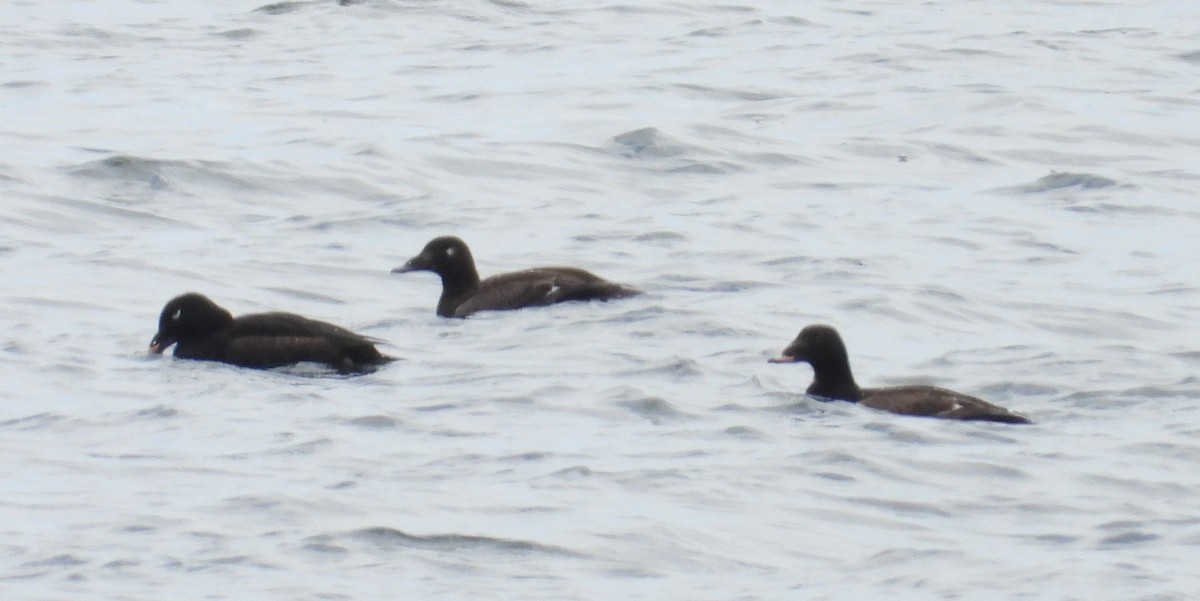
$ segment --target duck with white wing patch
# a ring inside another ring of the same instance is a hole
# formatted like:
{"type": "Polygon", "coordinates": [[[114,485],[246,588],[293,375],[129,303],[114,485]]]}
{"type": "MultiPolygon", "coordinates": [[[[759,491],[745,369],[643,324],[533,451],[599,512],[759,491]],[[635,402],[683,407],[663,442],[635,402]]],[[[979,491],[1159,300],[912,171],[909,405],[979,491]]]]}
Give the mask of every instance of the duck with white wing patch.
{"type": "Polygon", "coordinates": [[[465,242],[456,237],[446,236],[432,239],[420,253],[392,272],[432,271],[441,277],[443,290],[437,306],[437,315],[444,317],[466,317],[479,311],[496,310],[513,310],[527,307],[542,306],[571,301],[606,300],[630,297],[641,293],[637,289],[611,282],[583,269],[568,267],[539,267],[480,279],[471,253],[465,242]]]}
{"type": "Polygon", "coordinates": [[[988,421],[1021,424],[1033,423],[1028,418],[978,398],[942,388],[920,385],[873,388],[860,388],[853,378],[845,346],[838,332],[830,326],[817,324],[805,327],[779,357],[768,360],[772,363],[787,363],[808,362],[813,370],[814,378],[806,393],[815,397],[853,402],[872,408],[899,414],[961,420],[988,421]]]}

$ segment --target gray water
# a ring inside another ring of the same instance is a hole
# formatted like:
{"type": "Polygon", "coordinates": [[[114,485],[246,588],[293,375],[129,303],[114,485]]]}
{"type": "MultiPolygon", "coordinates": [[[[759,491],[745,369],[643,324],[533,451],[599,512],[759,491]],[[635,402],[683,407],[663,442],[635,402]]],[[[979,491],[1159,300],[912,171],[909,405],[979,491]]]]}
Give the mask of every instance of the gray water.
{"type": "Polygon", "coordinates": [[[1200,593],[1199,285],[1200,7],[1190,1],[604,3],[445,1],[188,2],[101,0],[90,2],[10,2],[0,14],[0,316],[0,482],[0,598],[9,599],[849,599],[885,598],[1191,599],[1200,593]],[[262,372],[145,354],[163,303],[195,289],[238,314],[282,309],[338,323],[378,338],[401,361],[369,376],[346,378],[298,369],[262,372]],[[538,265],[572,264],[647,291],[636,299],[437,319],[437,277],[388,272],[443,233],[466,238],[484,275],[538,265]],[[1034,418],[1030,428],[910,418],[805,397],[810,368],[767,364],[805,324],[838,326],[863,385],[927,382],[978,395],[1034,418]]]}

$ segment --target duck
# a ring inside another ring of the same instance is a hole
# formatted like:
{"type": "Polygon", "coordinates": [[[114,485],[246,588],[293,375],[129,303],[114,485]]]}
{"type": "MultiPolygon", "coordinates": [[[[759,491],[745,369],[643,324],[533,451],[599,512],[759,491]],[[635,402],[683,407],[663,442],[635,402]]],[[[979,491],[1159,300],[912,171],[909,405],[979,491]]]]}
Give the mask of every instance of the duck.
{"type": "Polygon", "coordinates": [[[770,363],[808,363],[813,369],[813,381],[806,391],[809,395],[828,399],[852,402],[875,409],[903,415],[959,420],[986,421],[1014,424],[1031,424],[1029,418],[978,398],[947,389],[924,385],[913,385],[877,388],[860,388],[853,377],[846,348],[840,335],[835,328],[821,323],[805,327],[777,358],[769,359],[770,363]]]}
{"type": "Polygon", "coordinates": [[[464,318],[481,311],[513,310],[572,301],[607,300],[631,297],[642,293],[637,289],[609,281],[583,269],[571,267],[540,267],[497,275],[480,280],[471,251],[462,239],[452,236],[442,236],[433,239],[426,244],[420,253],[401,266],[391,269],[392,273],[428,271],[441,276],[442,292],[435,313],[442,317],[464,318]]]}
{"type": "Polygon", "coordinates": [[[304,362],[312,362],[324,364],[343,374],[370,372],[395,359],[381,353],[375,346],[377,340],[357,334],[340,326],[290,313],[278,312],[249,314],[236,317],[203,294],[191,292],[177,296],[166,303],[160,315],[158,330],[148,347],[151,354],[160,354],[175,344],[174,357],[220,362],[248,368],[268,369],[304,362]]]}

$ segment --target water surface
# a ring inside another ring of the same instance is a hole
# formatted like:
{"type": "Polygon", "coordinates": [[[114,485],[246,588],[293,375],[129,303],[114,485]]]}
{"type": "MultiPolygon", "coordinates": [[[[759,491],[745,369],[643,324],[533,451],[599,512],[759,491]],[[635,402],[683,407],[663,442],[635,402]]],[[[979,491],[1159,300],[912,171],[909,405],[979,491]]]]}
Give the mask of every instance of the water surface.
{"type": "Polygon", "coordinates": [[[1192,2],[839,3],[643,4],[373,1],[172,3],[108,0],[74,5],[18,2],[0,15],[2,291],[0,470],[7,491],[0,503],[0,590],[17,599],[281,598],[764,599],[928,598],[1189,599],[1200,586],[1192,560],[1200,540],[1198,262],[1197,10],[1192,2]],[[193,289],[238,313],[287,309],[377,336],[400,361],[370,376],[343,379],[303,370],[262,372],[144,355],[163,303],[193,289]],[[433,315],[440,285],[430,274],[388,274],[434,235],[466,238],[484,275],[542,264],[574,264],[647,291],[638,298],[445,320],[433,315]],[[862,384],[932,383],[979,395],[1033,417],[1032,428],[904,418],[805,397],[809,368],[766,364],[806,323],[832,323],[843,333],[862,384]]]}

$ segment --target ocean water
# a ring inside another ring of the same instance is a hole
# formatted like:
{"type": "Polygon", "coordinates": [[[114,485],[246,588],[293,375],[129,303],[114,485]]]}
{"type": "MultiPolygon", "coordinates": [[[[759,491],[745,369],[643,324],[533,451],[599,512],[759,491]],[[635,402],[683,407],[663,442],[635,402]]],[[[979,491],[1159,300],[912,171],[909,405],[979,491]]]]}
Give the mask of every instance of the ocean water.
{"type": "Polygon", "coordinates": [[[96,2],[10,2],[0,14],[0,320],[0,597],[7,599],[1194,599],[1200,590],[1200,325],[1200,162],[1200,6],[1184,1],[590,3],[497,1],[96,2]],[[193,289],[238,313],[285,309],[377,336],[400,361],[368,376],[342,378],[303,368],[262,372],[145,354],[163,303],[193,289]],[[440,320],[436,276],[388,273],[437,235],[463,236],[485,275],[537,265],[573,264],[647,291],[638,298],[440,320]],[[805,397],[809,367],[767,364],[805,324],[835,324],[863,385],[928,382],[981,396],[1034,418],[1028,427],[908,418],[805,397]]]}

